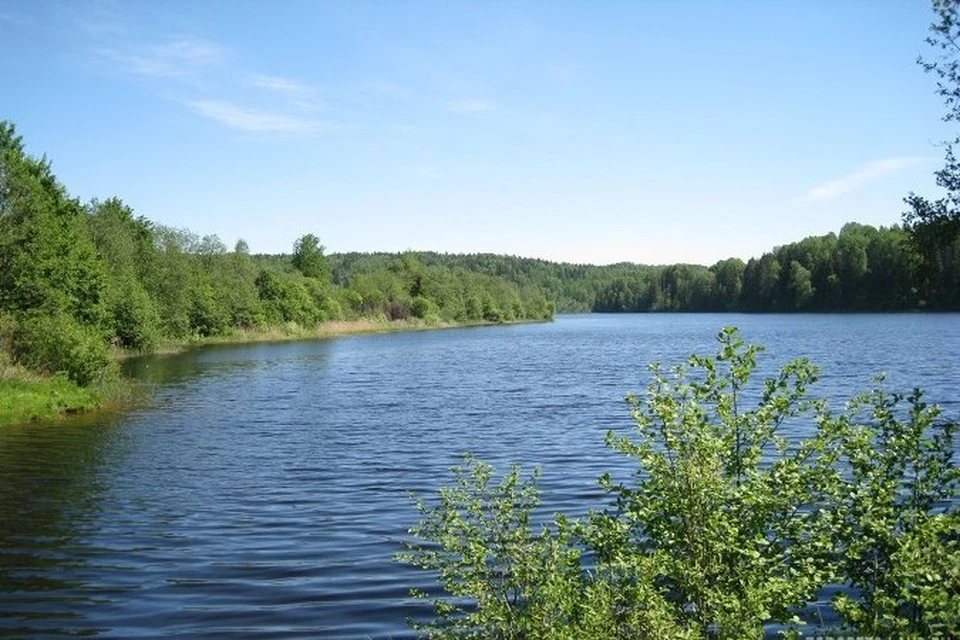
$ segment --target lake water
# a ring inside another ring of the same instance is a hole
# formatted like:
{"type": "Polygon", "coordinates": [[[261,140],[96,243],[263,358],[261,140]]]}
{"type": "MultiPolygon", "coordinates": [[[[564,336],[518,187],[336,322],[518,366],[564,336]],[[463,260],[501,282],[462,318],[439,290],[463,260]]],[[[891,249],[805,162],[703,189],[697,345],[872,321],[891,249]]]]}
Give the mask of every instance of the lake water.
{"type": "Polygon", "coordinates": [[[207,348],[178,356],[145,358],[129,364],[135,375],[153,388],[147,409],[0,429],[0,635],[47,637],[74,635],[132,638],[157,635],[201,637],[411,637],[405,618],[424,616],[429,608],[408,598],[409,587],[429,587],[428,575],[390,560],[416,517],[408,491],[431,491],[448,480],[447,470],[465,450],[497,464],[542,464],[544,499],[549,508],[582,513],[598,496],[596,476],[625,462],[603,448],[606,430],[631,426],[623,395],[644,390],[649,361],[673,363],[693,353],[713,353],[719,327],[737,324],[748,341],[765,344],[764,371],[795,356],[808,356],[824,369],[815,393],[840,400],[869,385],[871,376],[886,371],[890,389],[922,387],[955,418],[960,412],[960,319],[959,315],[592,315],[560,316],[552,323],[365,336],[320,341],[207,348]]]}

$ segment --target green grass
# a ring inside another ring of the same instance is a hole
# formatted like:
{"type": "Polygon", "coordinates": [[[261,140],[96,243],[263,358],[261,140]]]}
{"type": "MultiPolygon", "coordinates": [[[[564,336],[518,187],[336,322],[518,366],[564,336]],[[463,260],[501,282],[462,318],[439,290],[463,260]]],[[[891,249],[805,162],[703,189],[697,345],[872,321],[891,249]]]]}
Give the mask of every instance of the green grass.
{"type": "Polygon", "coordinates": [[[24,372],[24,376],[0,378],[0,425],[55,417],[60,415],[93,409],[100,405],[98,395],[90,389],[82,388],[62,377],[41,377],[24,372]]]}

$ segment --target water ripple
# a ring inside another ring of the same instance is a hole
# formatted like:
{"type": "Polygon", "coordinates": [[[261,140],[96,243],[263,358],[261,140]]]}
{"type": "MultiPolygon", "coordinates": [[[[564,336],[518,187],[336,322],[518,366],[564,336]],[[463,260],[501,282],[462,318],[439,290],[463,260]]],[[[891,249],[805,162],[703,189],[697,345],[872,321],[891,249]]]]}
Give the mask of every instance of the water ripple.
{"type": "Polygon", "coordinates": [[[765,371],[795,356],[810,357],[824,368],[818,392],[839,400],[868,385],[872,374],[887,371],[891,388],[924,386],[931,397],[956,414],[960,384],[960,323],[956,314],[889,316],[564,316],[552,324],[361,337],[328,341],[210,348],[175,357],[142,359],[128,365],[155,390],[153,409],[0,429],[0,635],[39,637],[142,637],[411,638],[405,618],[423,619],[430,610],[408,596],[410,587],[431,590],[431,576],[391,561],[416,516],[407,491],[431,492],[447,481],[447,470],[467,449],[497,464],[542,465],[546,509],[580,513],[603,498],[595,479],[608,468],[626,475],[631,467],[602,446],[605,431],[631,427],[623,396],[643,389],[648,361],[675,362],[694,352],[710,352],[719,326],[738,323],[749,340],[768,344],[765,371]]]}

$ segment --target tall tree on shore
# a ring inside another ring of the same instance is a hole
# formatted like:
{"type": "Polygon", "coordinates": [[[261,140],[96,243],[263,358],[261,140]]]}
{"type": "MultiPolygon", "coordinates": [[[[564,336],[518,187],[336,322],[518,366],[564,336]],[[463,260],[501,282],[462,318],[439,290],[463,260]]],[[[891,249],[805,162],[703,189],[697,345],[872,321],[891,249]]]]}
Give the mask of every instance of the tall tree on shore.
{"type": "MultiPolygon", "coordinates": [[[[903,221],[919,254],[924,275],[931,293],[943,295],[944,291],[951,292],[947,297],[953,299],[960,280],[960,257],[957,245],[960,238],[960,163],[954,149],[960,143],[960,134],[951,140],[944,141],[945,157],[944,167],[935,173],[937,185],[946,190],[946,195],[933,201],[911,192],[904,200],[909,208],[903,215],[903,221]]],[[[936,17],[926,41],[935,51],[934,57],[919,57],[917,62],[924,70],[937,78],[937,94],[942,97],[947,110],[942,120],[949,123],[960,123],[960,0],[933,0],[933,7],[936,17]]]]}
{"type": "Polygon", "coordinates": [[[47,313],[66,313],[84,323],[97,324],[103,319],[102,297],[105,277],[104,266],[92,241],[83,208],[56,179],[46,158],[38,160],[27,155],[12,123],[0,120],[0,310],[21,312],[41,310],[47,313]]]}
{"type": "Polygon", "coordinates": [[[321,245],[318,237],[313,234],[306,234],[295,241],[292,261],[295,268],[307,277],[327,281],[330,276],[330,268],[324,253],[325,247],[321,245]]]}

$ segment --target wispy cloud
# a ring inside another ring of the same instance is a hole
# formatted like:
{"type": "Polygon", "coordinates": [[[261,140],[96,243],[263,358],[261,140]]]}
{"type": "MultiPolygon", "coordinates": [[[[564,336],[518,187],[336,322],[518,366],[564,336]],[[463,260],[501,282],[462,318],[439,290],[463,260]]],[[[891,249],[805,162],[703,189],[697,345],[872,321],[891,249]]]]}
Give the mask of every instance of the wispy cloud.
{"type": "Polygon", "coordinates": [[[858,189],[867,184],[881,179],[892,174],[923,162],[925,158],[915,157],[892,157],[872,162],[841,178],[823,183],[809,190],[799,201],[806,202],[815,202],[833,199],[858,189]]]}
{"type": "MultiPolygon", "coordinates": [[[[93,51],[112,71],[151,80],[160,95],[182,94],[175,101],[201,116],[233,129],[246,132],[282,134],[313,134],[337,128],[333,123],[309,117],[308,113],[323,109],[317,88],[289,77],[250,73],[238,68],[229,49],[212,41],[187,37],[179,37],[152,43],[128,42],[124,45],[102,47],[93,51]],[[273,95],[253,102],[257,107],[249,107],[241,87],[253,88],[273,95]],[[214,97],[212,88],[222,95],[214,97]]],[[[112,22],[105,21],[98,23],[76,24],[99,40],[111,35],[112,22]]]]}
{"type": "Polygon", "coordinates": [[[452,111],[457,113],[470,114],[489,113],[497,110],[497,104],[491,101],[483,99],[460,99],[447,102],[447,107],[452,111]]]}
{"type": "Polygon", "coordinates": [[[244,79],[244,83],[249,86],[279,94],[285,97],[290,105],[302,111],[318,111],[324,109],[319,97],[319,90],[315,87],[297,80],[285,77],[260,74],[248,74],[244,79]]]}
{"type": "Polygon", "coordinates": [[[225,61],[228,56],[227,50],[217,44],[200,40],[179,38],[161,44],[135,47],[125,50],[102,48],[98,50],[99,55],[121,68],[136,75],[159,78],[183,78],[195,75],[225,61]]]}
{"type": "Polygon", "coordinates": [[[304,94],[315,93],[315,89],[303,83],[289,78],[259,74],[251,74],[246,77],[246,82],[251,86],[289,94],[304,94]]]}
{"type": "Polygon", "coordinates": [[[296,117],[281,113],[249,108],[227,102],[206,100],[199,101],[185,101],[186,105],[198,113],[230,127],[249,132],[262,132],[312,134],[333,128],[330,124],[316,120],[296,117]]]}

